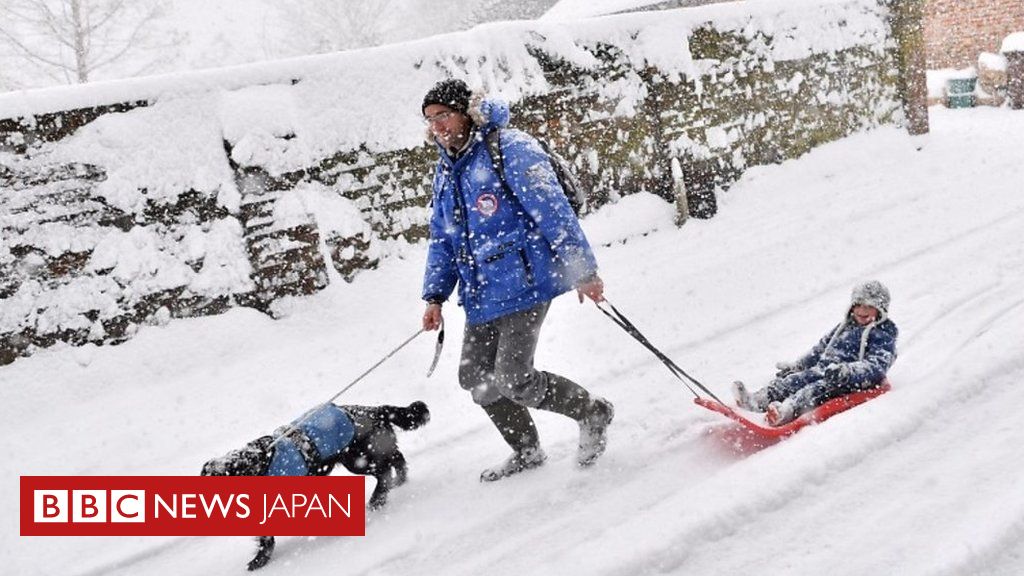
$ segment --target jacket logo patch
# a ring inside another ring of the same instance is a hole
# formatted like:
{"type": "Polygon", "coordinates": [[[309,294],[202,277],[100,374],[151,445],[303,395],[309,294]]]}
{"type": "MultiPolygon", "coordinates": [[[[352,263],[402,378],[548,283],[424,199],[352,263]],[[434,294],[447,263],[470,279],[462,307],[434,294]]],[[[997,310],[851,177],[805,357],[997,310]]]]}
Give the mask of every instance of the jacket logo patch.
{"type": "Polygon", "coordinates": [[[497,197],[495,194],[485,193],[479,196],[476,201],[476,209],[483,217],[489,217],[496,213],[499,206],[499,202],[497,197]]]}

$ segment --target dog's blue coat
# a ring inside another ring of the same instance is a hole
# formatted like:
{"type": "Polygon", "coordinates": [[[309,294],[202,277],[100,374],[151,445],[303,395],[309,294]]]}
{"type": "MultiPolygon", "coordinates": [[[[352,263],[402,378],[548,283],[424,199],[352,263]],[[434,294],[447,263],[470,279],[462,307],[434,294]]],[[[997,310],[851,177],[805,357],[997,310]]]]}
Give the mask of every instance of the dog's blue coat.
{"type": "MultiPolygon", "coordinates": [[[[298,427],[314,443],[322,460],[333,459],[351,442],[355,434],[355,426],[348,414],[341,408],[328,402],[301,417],[291,424],[302,421],[298,427]]],[[[304,476],[308,474],[308,467],[297,445],[289,438],[283,438],[276,446],[267,474],[271,476],[304,476]]]]}

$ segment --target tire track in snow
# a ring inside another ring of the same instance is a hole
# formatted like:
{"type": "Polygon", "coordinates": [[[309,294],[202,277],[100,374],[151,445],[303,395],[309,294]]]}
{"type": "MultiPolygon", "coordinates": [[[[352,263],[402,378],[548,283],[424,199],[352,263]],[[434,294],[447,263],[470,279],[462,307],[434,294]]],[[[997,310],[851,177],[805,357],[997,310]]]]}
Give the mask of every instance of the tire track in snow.
{"type": "MultiPolygon", "coordinates": [[[[693,550],[714,547],[750,526],[763,524],[761,520],[782,514],[805,498],[809,489],[818,489],[830,482],[843,483],[843,479],[856,477],[852,470],[876,459],[890,447],[908,442],[925,427],[935,422],[939,412],[950,407],[937,400],[921,410],[898,414],[895,396],[873,401],[886,412],[880,415],[888,425],[876,428],[862,426],[851,429],[856,423],[841,415],[832,420],[831,429],[815,428],[813,436],[804,432],[787,442],[787,454],[781,454],[782,446],[762,455],[775,460],[793,460],[781,474],[776,466],[760,470],[756,483],[749,482],[747,471],[717,476],[715,490],[733,495],[729,504],[723,505],[719,499],[710,503],[691,499],[683,506],[665,505],[672,510],[687,510],[692,516],[683,522],[670,539],[661,539],[657,544],[639,548],[634,556],[642,559],[607,569],[589,565],[587,573],[621,576],[641,574],[686,572],[693,550]],[[813,460],[800,459],[801,454],[813,454],[813,460]],[[845,443],[837,440],[859,439],[859,442],[845,443]],[[839,431],[837,419],[846,420],[839,431]]],[[[996,377],[1009,373],[1012,368],[1021,375],[1020,361],[994,366],[958,390],[956,404],[967,406],[988,390],[985,376],[996,377]]],[[[659,516],[633,522],[618,531],[627,536],[641,531],[644,523],[671,526],[673,521],[659,516]]],[[[759,568],[759,573],[787,573],[772,569],[767,565],[759,568]]],[[[784,527],[794,519],[778,518],[775,526],[784,527]]],[[[880,420],[879,414],[859,419],[880,420]]],[[[1000,540],[1012,537],[1010,529],[1000,540]]],[[[1011,391],[1015,382],[1003,385],[1011,391]]],[[[785,551],[775,550],[775,558],[785,551]]]]}
{"type": "MultiPolygon", "coordinates": [[[[958,354],[947,354],[950,360],[926,370],[906,370],[908,357],[928,348],[928,344],[944,346],[943,350],[962,351],[989,337],[990,331],[1006,328],[1001,315],[1011,316],[1010,321],[1021,321],[1015,305],[981,315],[968,322],[962,319],[973,313],[973,305],[954,306],[951,326],[966,326],[963,337],[950,342],[931,333],[936,324],[930,323],[905,336],[909,349],[903,351],[904,361],[897,365],[907,386],[898,386],[893,393],[849,414],[837,416],[828,427],[813,428],[774,449],[737,462],[720,462],[716,467],[702,462],[706,440],[693,435],[695,428],[712,419],[710,415],[688,416],[674,423],[666,416],[655,419],[645,429],[637,422],[623,429],[638,435],[661,431],[659,453],[672,463],[645,461],[629,468],[627,455],[611,449],[601,468],[564,480],[572,471],[565,469],[565,458],[552,462],[537,476],[503,487],[488,487],[465,496],[448,486],[441,475],[453,472],[444,465],[430,465],[430,478],[415,478],[412,492],[398,491],[395,513],[378,527],[393,526],[397,533],[380,534],[385,541],[338,541],[323,538],[313,542],[296,540],[279,560],[267,568],[272,573],[294,573],[304,568],[320,568],[311,571],[325,571],[325,559],[345,560],[346,555],[366,557],[352,559],[357,573],[423,573],[431,570],[454,574],[486,569],[490,575],[503,570],[527,573],[522,564],[530,564],[536,573],[551,573],[545,566],[566,571],[564,562],[555,551],[544,545],[545,536],[555,536],[552,540],[559,545],[567,543],[555,535],[564,530],[573,530],[576,522],[601,517],[596,513],[580,512],[579,507],[623,493],[622,482],[627,479],[629,491],[643,503],[630,510],[630,518],[638,507],[653,520],[624,527],[603,525],[588,526],[575,536],[584,558],[582,565],[597,568],[591,573],[634,574],[633,568],[663,569],[663,565],[618,561],[619,566],[600,566],[594,562],[610,558],[606,550],[615,535],[629,536],[633,527],[646,534],[646,524],[657,525],[662,532],[688,531],[696,544],[717,543],[744,530],[748,522],[783,515],[806,497],[802,491],[807,483],[821,488],[846,473],[874,460],[876,455],[901,452],[890,448],[901,442],[914,439],[946,406],[928,389],[937,376],[958,369],[958,354]],[[487,512],[476,512],[464,530],[457,533],[446,527],[439,536],[442,542],[435,542],[433,535],[417,540],[415,525],[421,518],[403,506],[407,494],[410,501],[421,497],[428,510],[488,508],[487,512]],[[474,537],[473,530],[481,528],[519,531],[501,542],[501,553],[472,549],[472,544],[482,542],[474,537]],[[474,557],[453,561],[450,571],[444,562],[432,562],[427,554],[447,544],[453,543],[474,557]],[[763,480],[774,475],[783,479],[782,493],[750,493],[752,479],[763,480]],[[680,485],[687,486],[685,498],[674,493],[680,488],[667,485],[649,486],[668,480],[672,466],[693,465],[678,477],[680,485]],[[723,506],[720,501],[699,501],[695,497],[723,493],[736,495],[736,502],[723,506]],[[794,477],[774,469],[764,470],[761,465],[769,462],[783,462],[794,477]],[[813,465],[798,461],[802,456],[824,452],[823,460],[813,465]],[[865,437],[855,425],[882,423],[865,437]],[[535,557],[522,562],[523,547],[534,553],[530,546],[539,547],[535,557]],[[500,524],[509,515],[517,516],[521,511],[523,518],[516,518],[507,526],[500,524]],[[549,516],[563,514],[577,519],[549,520],[549,516]],[[548,494],[562,490],[567,493],[560,499],[551,498],[548,494]],[[583,497],[591,490],[595,492],[593,499],[583,497]],[[527,519],[542,517],[540,525],[527,519]],[[673,521],[670,515],[683,516],[682,520],[673,521]],[[460,508],[460,502],[468,498],[470,503],[460,508]],[[799,476],[801,470],[808,472],[809,476],[799,476]],[[588,538],[597,542],[588,547],[588,538]]],[[[789,302],[784,310],[748,317],[746,322],[723,333],[719,331],[664,349],[696,351],[726,335],[739,334],[747,327],[803,308],[809,299],[819,299],[848,286],[848,280],[813,292],[809,297],[789,302]]],[[[973,241],[986,226],[1007,224],[1008,214],[942,242],[937,242],[903,254],[879,267],[871,266],[869,272],[898,270],[908,263],[919,263],[924,259],[940,258],[952,248],[965,246],[966,242],[948,243],[955,238],[967,235],[973,241]]],[[[966,384],[955,379],[942,384],[956,404],[969,408],[987,390],[984,380],[973,367],[967,365],[958,377],[967,380],[966,384]]],[[[636,373],[650,374],[662,368],[647,359],[633,363],[633,369],[609,370],[604,374],[616,375],[624,390],[637,382],[636,373]]],[[[688,541],[677,550],[670,550],[671,544],[662,547],[647,545],[639,548],[652,549],[668,562],[667,566],[686,564],[688,541]]],[[[965,302],[983,305],[997,296],[986,287],[963,297],[965,302]]],[[[448,438],[445,444],[477,436],[476,432],[487,427],[482,424],[448,438]]],[[[994,371],[1019,369],[1013,360],[989,366],[994,371]]],[[[480,450],[481,442],[453,451],[462,454],[480,450]]],[[[1007,240],[1017,241],[1015,230],[1008,230],[1007,240]]],[[[440,452],[431,446],[423,449],[424,455],[440,452]]],[[[943,355],[921,354],[924,359],[937,359],[943,355]]],[[[649,392],[641,399],[646,402],[658,392],[649,392]]],[[[462,463],[460,473],[472,466],[462,463]]],[[[203,565],[191,566],[199,572],[203,565]]],[[[1012,526],[1005,534],[1014,534],[1012,526]]]]}
{"type": "MultiPolygon", "coordinates": [[[[503,542],[502,551],[493,551],[499,560],[498,564],[507,563],[514,565],[522,549],[534,546],[572,526],[547,521],[540,529],[522,525],[523,531],[515,531],[516,525],[510,527],[518,536],[511,538],[511,542],[503,542]]],[[[973,306],[1000,294],[997,285],[986,287],[963,298],[960,305],[951,310],[946,310],[946,319],[950,321],[952,315],[978,318],[976,312],[979,306],[973,306]]],[[[955,345],[955,349],[961,349],[983,335],[1003,317],[1017,306],[1018,302],[998,310],[986,317],[959,342],[955,345]]],[[[918,427],[928,422],[940,408],[934,404],[928,411],[920,412],[903,427],[902,434],[886,442],[876,441],[874,448],[880,449],[913,435],[918,427]]],[[[693,447],[683,453],[688,456],[693,456],[698,440],[689,437],[690,426],[681,430],[672,430],[666,437],[687,437],[687,442],[666,448],[664,452],[674,458],[680,456],[675,451],[688,446],[693,447]]],[[[947,249],[960,246],[961,242],[944,241],[913,251],[919,258],[939,256],[947,249]]],[[[649,368],[649,361],[640,361],[620,369],[606,373],[607,379],[621,381],[623,376],[636,374],[635,370],[641,367],[649,368]]],[[[873,453],[873,449],[864,449],[847,458],[844,469],[856,466],[873,453]]],[[[819,484],[826,482],[832,477],[836,462],[829,461],[824,464],[820,475],[810,477],[819,484]]],[[[689,482],[701,482],[714,475],[727,466],[723,465],[713,469],[702,467],[703,478],[691,473],[685,480],[689,482]]],[[[516,516],[533,517],[538,513],[543,514],[548,506],[547,502],[542,506],[519,508],[516,516]]],[[[634,503],[637,512],[642,513],[662,505],[660,495],[651,499],[650,503],[634,503]]],[[[973,238],[982,229],[990,231],[990,222],[959,235],[960,240],[973,238]]],[[[894,266],[916,259],[903,255],[883,266],[894,266]]],[[[683,345],[693,348],[706,344],[714,338],[703,338],[697,343],[691,342],[683,345]]],[[[632,473],[643,476],[651,466],[643,466],[631,469],[632,473]]],[[[716,534],[716,529],[705,525],[698,529],[700,533],[716,534]]],[[[468,568],[466,573],[485,568],[489,562],[468,568]]],[[[397,560],[388,568],[402,569],[402,560],[397,560]]],[[[599,529],[589,534],[598,540],[603,531],[599,529]]],[[[455,574],[468,567],[459,565],[459,569],[449,566],[455,574]]],[[[786,312],[777,310],[766,317],[786,312]]],[[[797,493],[802,488],[801,484],[795,488],[797,493]]],[[[800,483],[804,482],[808,478],[801,478],[800,483]]],[[[727,529],[721,534],[728,535],[727,529]]]]}
{"type": "MultiPolygon", "coordinates": [[[[957,406],[969,411],[973,402],[987,392],[987,382],[1007,373],[1024,373],[1024,356],[1010,354],[1009,358],[987,368],[975,366],[969,359],[957,360],[927,371],[921,378],[935,379],[933,374],[944,371],[951,373],[958,362],[964,363],[958,380],[950,380],[940,395],[921,385],[907,390],[899,389],[853,412],[835,417],[829,427],[809,429],[784,444],[822,444],[821,457],[816,453],[814,462],[801,461],[796,464],[792,474],[779,474],[776,467],[766,471],[781,478],[759,478],[759,482],[776,486],[769,498],[727,473],[737,500],[728,506],[698,505],[694,519],[688,522],[672,541],[639,555],[655,554],[652,560],[633,563],[619,569],[594,572],[610,574],[628,574],[675,571],[686,565],[687,553],[678,551],[697,545],[712,544],[734,533],[747,523],[752,522],[800,498],[808,485],[820,485],[872,459],[874,455],[911,438],[923,427],[936,420],[949,407],[948,400],[952,398],[957,406]],[[885,426],[852,430],[849,418],[881,420],[885,426]],[[835,436],[853,432],[846,442],[836,442],[835,436]]],[[[1005,335],[1019,335],[1019,326],[1024,324],[1024,313],[1020,313],[1022,299],[993,309],[984,316],[965,311],[960,318],[949,319],[953,325],[961,325],[960,319],[974,319],[973,327],[952,345],[955,350],[962,350],[985,338],[1002,344],[1005,335]],[[993,328],[1000,328],[1004,334],[993,334],[993,328]]],[[[746,464],[762,457],[777,454],[773,451],[736,464],[735,469],[747,468],[746,464]]],[[[650,523],[672,525],[669,518],[654,518],[650,523]]],[[[621,529],[627,535],[643,528],[631,525],[621,529]]]]}
{"type": "MultiPolygon", "coordinates": [[[[852,454],[833,456],[803,476],[799,476],[788,490],[779,491],[759,506],[751,506],[740,497],[735,507],[709,511],[687,531],[688,537],[712,544],[736,534],[745,522],[753,521],[800,498],[807,483],[820,485],[867,460],[876,452],[910,437],[941,409],[937,403],[929,407],[929,411],[903,423],[901,427],[868,444],[858,444],[852,454]]],[[[547,521],[539,526],[526,519],[544,517],[567,504],[542,498],[539,502],[522,504],[505,510],[503,516],[525,519],[501,528],[514,534],[499,541],[500,548],[490,550],[483,559],[449,560],[449,574],[470,573],[487,568],[495,559],[507,566],[520,566],[522,549],[539,548],[550,561],[557,561],[561,554],[544,550],[543,543],[566,531],[577,531],[586,539],[605,541],[609,533],[618,533],[622,530],[597,524],[582,532],[578,524],[579,518],[568,514],[564,521],[547,521]]],[[[680,481],[688,485],[707,486],[710,480],[729,468],[732,463],[720,462],[717,466],[699,465],[707,455],[700,444],[706,440],[693,436],[692,418],[685,420],[683,429],[670,429],[664,439],[680,439],[662,447],[665,457],[695,464],[680,481]]],[[[347,542],[343,545],[331,538],[312,541],[284,539],[279,560],[300,564],[340,553],[350,553],[363,547],[347,542]]],[[[957,317],[975,317],[975,326],[949,347],[959,351],[982,337],[1021,304],[1019,300],[983,316],[977,315],[978,306],[958,306],[955,312],[957,317]]],[[[597,490],[598,494],[613,495],[622,489],[621,472],[597,471],[600,475],[578,478],[562,487],[571,503],[590,490],[597,490]]],[[[416,546],[400,547],[394,555],[380,555],[381,545],[374,545],[375,566],[367,572],[388,574],[404,571],[425,561],[416,546]]],[[[649,515],[664,507],[666,498],[671,498],[672,490],[662,487],[629,504],[629,514],[649,515]]],[[[656,477],[660,462],[629,466],[628,474],[636,488],[633,492],[641,493],[647,478],[656,477]]],[[[674,550],[643,565],[643,569],[656,571],[686,564],[687,557],[674,550]]],[[[127,573],[154,560],[153,553],[144,553],[112,567],[127,573]]],[[[474,541],[473,531],[491,522],[494,518],[484,518],[466,527],[455,540],[474,541]]],[[[987,288],[967,297],[969,301],[999,300],[998,293],[987,288]]],[[[660,368],[647,362],[637,362],[636,367],[644,366],[641,377],[660,368]]],[[[479,426],[455,436],[452,441],[474,435],[485,426],[479,426]]],[[[632,574],[636,565],[607,572],[614,574],[632,574]]],[[[547,475],[539,485],[558,480],[547,475]]],[[[629,369],[615,371],[621,375],[636,373],[629,369]]],[[[976,388],[960,400],[969,402],[976,388]]],[[[564,468],[565,460],[548,464],[564,468]]],[[[951,322],[959,327],[964,324],[954,317],[951,322]]],[[[455,498],[455,494],[448,492],[442,498],[455,498]]],[[[483,504],[489,498],[485,496],[477,499],[483,504]]],[[[737,486],[736,494],[748,487],[737,486]]],[[[532,493],[541,487],[530,487],[532,493]]],[[[436,452],[432,447],[425,452],[436,452]]]]}
{"type": "MultiPolygon", "coordinates": [[[[938,342],[925,341],[918,345],[903,350],[903,356],[913,356],[919,347],[924,349],[929,356],[953,358],[949,363],[936,364],[927,369],[912,374],[918,380],[925,380],[935,375],[948,371],[950,364],[956,364],[958,354],[995,327],[1000,326],[1005,317],[1024,305],[1024,298],[1018,298],[1003,305],[1004,299],[997,296],[1017,295],[1022,292],[1007,290],[986,294],[988,300],[1002,304],[983,316],[972,310],[963,310],[962,316],[974,320],[973,324],[963,323],[971,328],[964,334],[959,334],[957,339],[941,338],[934,338],[935,331],[927,334],[938,342]]],[[[925,338],[924,332],[918,332],[921,336],[915,339],[915,344],[920,340],[925,338]]],[[[957,319],[956,315],[947,314],[946,319],[957,319]]],[[[974,302],[984,302],[980,298],[974,302]]]]}
{"type": "Polygon", "coordinates": [[[1010,576],[1018,576],[1024,569],[1024,554],[1020,554],[1015,558],[1007,558],[1007,551],[1014,555],[1014,546],[1020,546],[1024,541],[1024,507],[1017,513],[1017,520],[1002,531],[1000,535],[982,544],[980,548],[972,548],[964,559],[960,561],[953,562],[948,566],[931,571],[927,576],[961,576],[965,574],[985,574],[989,576],[1005,575],[1010,576]],[[1006,567],[1001,567],[1004,561],[1006,557],[1006,567]]]}
{"type": "Polygon", "coordinates": [[[986,285],[980,289],[943,302],[948,307],[934,310],[930,316],[923,324],[918,326],[914,332],[900,335],[899,342],[901,348],[913,345],[921,336],[931,332],[932,328],[939,327],[950,314],[955,314],[1001,288],[999,282],[986,285]]]}
{"type": "Polygon", "coordinates": [[[999,217],[962,231],[955,235],[897,256],[878,265],[834,281],[815,291],[776,305],[769,310],[750,316],[745,320],[663,348],[667,352],[681,353],[691,351],[702,345],[741,333],[752,326],[788,316],[805,307],[808,301],[831,297],[836,292],[847,288],[860,279],[877,276],[900,268],[909,262],[918,261],[927,257],[941,257],[943,251],[960,248],[962,242],[980,240],[987,244],[991,242],[990,236],[993,227],[1007,226],[1008,238],[1015,238],[1024,226],[1024,208],[1020,208],[999,217]]]}

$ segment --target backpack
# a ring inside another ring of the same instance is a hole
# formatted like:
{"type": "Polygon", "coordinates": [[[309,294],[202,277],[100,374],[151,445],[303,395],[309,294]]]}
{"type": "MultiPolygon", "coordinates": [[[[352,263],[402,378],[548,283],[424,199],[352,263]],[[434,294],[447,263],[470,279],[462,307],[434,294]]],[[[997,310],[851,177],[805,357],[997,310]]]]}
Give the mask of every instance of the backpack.
{"type": "MultiPolygon", "coordinates": [[[[578,218],[588,212],[588,201],[587,194],[573,173],[571,165],[562,157],[552,150],[545,141],[535,138],[549,159],[559,183],[574,213],[578,218]]],[[[494,129],[487,134],[485,138],[492,159],[492,163],[504,186],[511,190],[505,177],[503,156],[500,145],[500,129],[494,129]]]]}

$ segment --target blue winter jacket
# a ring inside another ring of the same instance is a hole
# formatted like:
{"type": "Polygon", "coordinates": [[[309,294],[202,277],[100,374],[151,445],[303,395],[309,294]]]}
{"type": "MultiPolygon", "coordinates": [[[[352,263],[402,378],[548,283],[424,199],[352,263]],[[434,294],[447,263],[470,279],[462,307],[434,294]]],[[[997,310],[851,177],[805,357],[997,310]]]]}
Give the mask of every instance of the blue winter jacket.
{"type": "Polygon", "coordinates": [[[826,334],[798,363],[804,369],[816,367],[823,369],[832,364],[846,364],[850,367],[849,384],[861,387],[870,387],[882,381],[896,357],[896,342],[898,330],[895,324],[887,318],[883,317],[878,321],[861,327],[848,315],[845,321],[826,334]]]}
{"type": "Polygon", "coordinates": [[[550,300],[576,286],[597,271],[596,261],[582,230],[558,182],[548,157],[534,138],[518,130],[504,128],[508,121],[508,105],[498,100],[488,100],[480,107],[487,123],[476,128],[464,153],[453,159],[441,145],[433,182],[433,212],[430,224],[430,241],[422,293],[424,300],[446,301],[458,284],[460,305],[465,308],[468,325],[481,324],[550,300]],[[506,187],[497,173],[484,138],[490,131],[500,129],[499,137],[504,163],[506,187]]]}
{"type": "MultiPolygon", "coordinates": [[[[328,403],[314,409],[291,424],[303,420],[298,427],[313,443],[322,462],[332,461],[351,442],[355,433],[355,427],[349,415],[341,408],[333,404],[328,403]]],[[[298,446],[290,437],[282,438],[276,445],[267,474],[271,476],[304,476],[308,474],[309,468],[298,446]]]]}

